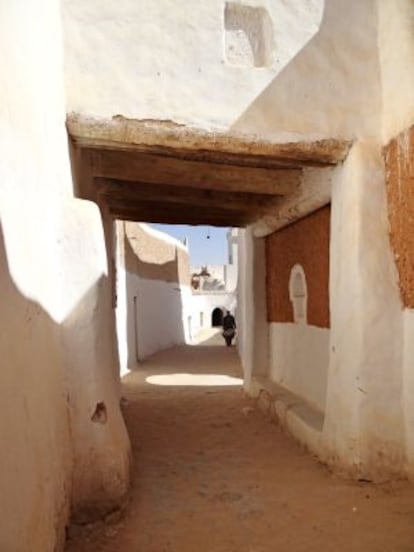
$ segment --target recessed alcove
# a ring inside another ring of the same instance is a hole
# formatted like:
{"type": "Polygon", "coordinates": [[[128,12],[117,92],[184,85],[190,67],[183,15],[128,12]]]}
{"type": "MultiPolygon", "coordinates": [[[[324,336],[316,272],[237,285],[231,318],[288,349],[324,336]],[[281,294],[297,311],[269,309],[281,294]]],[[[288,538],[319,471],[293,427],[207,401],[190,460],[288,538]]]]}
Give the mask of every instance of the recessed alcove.
{"type": "Polygon", "coordinates": [[[224,13],[225,41],[225,57],[228,64],[249,67],[264,67],[272,65],[272,57],[274,49],[273,28],[273,24],[270,16],[266,9],[261,7],[248,6],[226,1],[224,13]]]}

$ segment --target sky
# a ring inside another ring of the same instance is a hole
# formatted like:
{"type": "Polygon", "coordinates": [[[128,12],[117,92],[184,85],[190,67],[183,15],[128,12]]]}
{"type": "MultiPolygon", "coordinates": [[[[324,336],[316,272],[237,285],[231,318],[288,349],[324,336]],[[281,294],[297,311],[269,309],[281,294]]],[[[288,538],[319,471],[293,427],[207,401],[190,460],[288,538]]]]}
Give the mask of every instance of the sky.
{"type": "Polygon", "coordinates": [[[187,237],[189,242],[190,260],[191,265],[195,266],[206,265],[219,265],[228,263],[227,242],[226,235],[228,228],[220,228],[209,226],[168,225],[164,224],[150,224],[150,226],[158,230],[169,234],[182,241],[187,237]]]}

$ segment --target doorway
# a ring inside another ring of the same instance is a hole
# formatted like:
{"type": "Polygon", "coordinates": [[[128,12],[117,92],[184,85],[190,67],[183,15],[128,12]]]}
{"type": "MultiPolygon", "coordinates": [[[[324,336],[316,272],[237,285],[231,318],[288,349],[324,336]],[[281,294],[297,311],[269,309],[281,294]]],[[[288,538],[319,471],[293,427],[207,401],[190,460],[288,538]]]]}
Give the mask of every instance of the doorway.
{"type": "Polygon", "coordinates": [[[223,312],[221,308],[217,307],[212,312],[212,327],[218,327],[222,326],[223,316],[223,312]]]}

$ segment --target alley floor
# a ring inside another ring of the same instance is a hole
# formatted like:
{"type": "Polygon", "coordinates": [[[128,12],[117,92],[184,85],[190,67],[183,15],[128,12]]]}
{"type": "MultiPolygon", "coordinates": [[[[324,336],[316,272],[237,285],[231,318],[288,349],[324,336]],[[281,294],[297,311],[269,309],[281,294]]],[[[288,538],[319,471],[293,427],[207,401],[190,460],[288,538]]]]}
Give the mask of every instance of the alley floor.
{"type": "Polygon", "coordinates": [[[252,401],[244,395],[241,385],[241,372],[236,350],[223,347],[220,336],[216,334],[197,346],[182,346],[157,354],[124,378],[124,413],[132,444],[134,460],[130,500],[122,517],[82,528],[71,529],[66,552],[374,552],[414,552],[414,488],[403,481],[376,486],[369,483],[347,481],[332,474],[255,409],[252,401]]]}

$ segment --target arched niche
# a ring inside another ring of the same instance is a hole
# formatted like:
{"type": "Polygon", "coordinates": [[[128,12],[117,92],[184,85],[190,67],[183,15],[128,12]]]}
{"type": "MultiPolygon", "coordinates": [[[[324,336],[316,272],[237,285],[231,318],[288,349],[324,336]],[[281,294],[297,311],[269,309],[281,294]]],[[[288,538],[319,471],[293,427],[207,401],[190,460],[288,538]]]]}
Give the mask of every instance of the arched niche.
{"type": "Polygon", "coordinates": [[[291,270],[289,282],[289,298],[292,303],[294,323],[307,324],[307,301],[308,297],[306,279],[305,273],[303,267],[299,264],[295,264],[291,270]]]}

